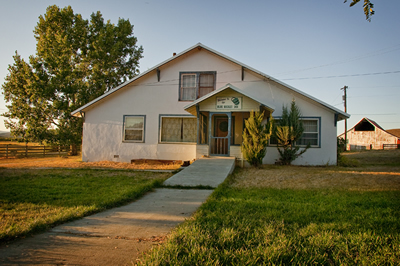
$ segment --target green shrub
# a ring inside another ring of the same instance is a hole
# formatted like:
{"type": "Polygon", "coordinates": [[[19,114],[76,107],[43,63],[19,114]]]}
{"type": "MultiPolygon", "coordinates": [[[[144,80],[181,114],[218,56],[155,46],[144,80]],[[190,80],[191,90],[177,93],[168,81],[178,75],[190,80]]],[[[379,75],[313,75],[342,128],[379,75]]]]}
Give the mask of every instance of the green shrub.
{"type": "Polygon", "coordinates": [[[271,121],[268,121],[267,125],[262,124],[264,117],[264,113],[251,111],[249,118],[245,122],[245,128],[243,131],[243,142],[241,148],[243,154],[243,158],[251,165],[257,167],[262,164],[262,161],[266,154],[266,148],[271,135],[272,128],[271,121]]]}
{"type": "Polygon", "coordinates": [[[304,130],[303,122],[301,120],[301,112],[298,106],[296,105],[294,100],[293,100],[290,107],[290,111],[286,106],[283,106],[282,111],[282,117],[274,123],[273,130],[273,136],[277,142],[278,146],[278,151],[280,155],[279,164],[285,165],[289,165],[297,158],[307,151],[310,146],[309,142],[304,149],[299,152],[300,146],[296,145],[296,142],[300,140],[303,134],[304,130]]]}

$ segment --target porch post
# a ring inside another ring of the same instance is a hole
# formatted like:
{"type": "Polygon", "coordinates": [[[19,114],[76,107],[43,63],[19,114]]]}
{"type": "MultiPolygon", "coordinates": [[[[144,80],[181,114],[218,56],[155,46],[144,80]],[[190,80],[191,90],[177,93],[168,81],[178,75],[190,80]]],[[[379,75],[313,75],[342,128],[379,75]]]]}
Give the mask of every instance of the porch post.
{"type": "Polygon", "coordinates": [[[199,106],[200,105],[196,104],[197,121],[197,144],[200,144],[200,115],[199,106]]]}
{"type": "Polygon", "coordinates": [[[212,134],[212,129],[211,131],[212,125],[212,118],[214,113],[210,112],[209,113],[209,124],[208,141],[209,139],[208,144],[208,154],[211,155],[211,151],[212,139],[213,141],[212,137],[211,132],[212,134]]]}
{"type": "Polygon", "coordinates": [[[230,156],[230,152],[231,136],[231,119],[232,115],[231,117],[232,112],[228,112],[230,113],[227,113],[228,119],[228,154],[226,155],[230,156]]]}

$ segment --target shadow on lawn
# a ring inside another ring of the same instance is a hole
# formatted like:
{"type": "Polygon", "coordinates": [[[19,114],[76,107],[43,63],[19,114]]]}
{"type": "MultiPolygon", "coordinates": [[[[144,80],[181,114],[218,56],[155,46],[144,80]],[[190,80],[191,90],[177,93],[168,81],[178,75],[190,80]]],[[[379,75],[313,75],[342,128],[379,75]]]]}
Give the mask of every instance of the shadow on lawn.
{"type": "Polygon", "coordinates": [[[49,169],[0,169],[0,180],[2,185],[0,188],[0,202],[7,203],[24,203],[43,204],[62,207],[87,206],[94,206],[102,208],[108,208],[136,198],[153,187],[161,186],[162,182],[172,174],[164,173],[155,173],[137,172],[118,170],[78,169],[63,169],[59,170],[49,169]]]}

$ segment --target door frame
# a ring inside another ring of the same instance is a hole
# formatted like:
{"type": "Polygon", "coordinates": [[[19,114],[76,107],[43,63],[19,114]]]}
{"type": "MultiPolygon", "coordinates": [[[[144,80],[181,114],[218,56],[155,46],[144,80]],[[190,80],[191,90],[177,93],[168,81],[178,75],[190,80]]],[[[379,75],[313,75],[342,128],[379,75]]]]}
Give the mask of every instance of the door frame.
{"type": "Polygon", "coordinates": [[[212,156],[224,156],[229,157],[230,155],[231,136],[232,132],[231,131],[232,117],[231,112],[210,112],[209,115],[209,126],[210,124],[209,131],[209,155],[212,156]],[[220,116],[222,117],[226,115],[228,119],[228,132],[227,137],[228,143],[227,154],[212,154],[211,151],[211,147],[213,144],[213,140],[215,132],[215,122],[216,120],[214,116],[220,116]],[[214,124],[214,127],[210,126],[214,124]],[[214,130],[211,129],[214,128],[214,130]]]}

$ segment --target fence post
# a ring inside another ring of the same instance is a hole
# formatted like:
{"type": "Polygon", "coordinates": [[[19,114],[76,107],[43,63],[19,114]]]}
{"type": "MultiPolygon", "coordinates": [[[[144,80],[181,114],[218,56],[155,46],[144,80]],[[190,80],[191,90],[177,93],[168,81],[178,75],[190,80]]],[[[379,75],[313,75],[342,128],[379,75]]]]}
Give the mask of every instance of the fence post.
{"type": "Polygon", "coordinates": [[[58,146],[59,158],[61,155],[61,149],[59,144],[58,146]]]}
{"type": "Polygon", "coordinates": [[[28,156],[28,146],[26,142],[25,155],[27,158],[28,156]]]}
{"type": "Polygon", "coordinates": [[[8,159],[8,144],[6,144],[6,159],[8,159]]]}
{"type": "Polygon", "coordinates": [[[45,151],[45,145],[43,145],[43,156],[45,157],[46,156],[45,151]]]}

